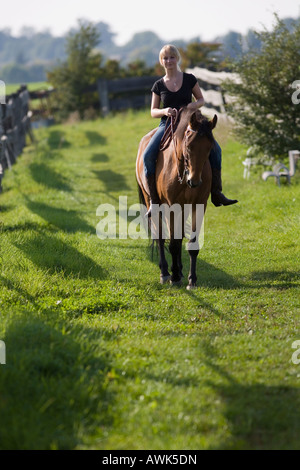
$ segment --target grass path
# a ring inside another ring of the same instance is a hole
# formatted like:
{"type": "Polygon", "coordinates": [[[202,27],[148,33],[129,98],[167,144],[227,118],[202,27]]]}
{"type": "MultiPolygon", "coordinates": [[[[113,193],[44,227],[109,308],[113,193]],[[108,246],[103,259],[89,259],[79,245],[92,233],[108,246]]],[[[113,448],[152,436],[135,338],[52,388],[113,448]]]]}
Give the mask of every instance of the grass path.
{"type": "MultiPolygon", "coordinates": [[[[299,281],[299,230],[300,196],[299,171],[290,187],[262,181],[258,172],[245,182],[240,157],[246,152],[219,126],[215,133],[223,148],[223,177],[225,194],[239,199],[239,204],[228,208],[216,208],[210,203],[205,220],[205,242],[198,258],[198,291],[160,285],[156,253],[152,262],[148,240],[99,240],[96,235],[96,208],[103,203],[118,205],[119,196],[128,196],[128,206],[138,202],[135,178],[135,159],[139,138],[153,126],[153,120],[144,112],[124,114],[102,120],[36,130],[37,144],[27,148],[11,171],[5,174],[0,202],[0,264],[1,268],[0,337],[6,344],[7,365],[0,365],[0,449],[299,449],[299,365],[291,362],[293,341],[300,340],[299,325],[300,298],[299,281]]],[[[188,255],[184,252],[184,275],[188,270],[188,255]]]]}

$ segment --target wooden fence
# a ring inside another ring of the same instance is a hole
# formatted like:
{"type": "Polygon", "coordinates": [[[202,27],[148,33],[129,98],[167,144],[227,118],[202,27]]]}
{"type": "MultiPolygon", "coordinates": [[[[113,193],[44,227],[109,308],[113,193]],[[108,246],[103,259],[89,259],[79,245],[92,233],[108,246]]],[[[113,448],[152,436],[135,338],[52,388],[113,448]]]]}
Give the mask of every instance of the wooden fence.
{"type": "MultiPolygon", "coordinates": [[[[161,77],[156,76],[147,76],[143,77],[135,77],[120,79],[114,79],[110,80],[102,79],[98,81],[97,86],[100,102],[100,107],[103,115],[106,116],[110,111],[127,109],[131,108],[136,109],[150,106],[151,100],[151,90],[153,83],[161,77]]],[[[225,114],[226,97],[222,88],[222,82],[226,79],[238,79],[234,74],[223,72],[213,72],[206,69],[198,68],[193,69],[188,69],[186,72],[194,74],[197,78],[204,97],[206,108],[211,108],[221,114],[225,114]]]]}
{"type": "Polygon", "coordinates": [[[211,108],[215,111],[226,117],[226,105],[233,100],[233,97],[228,95],[224,87],[224,82],[227,80],[237,82],[241,81],[239,75],[235,73],[231,73],[223,71],[219,72],[215,72],[210,70],[198,67],[194,67],[196,68],[186,70],[187,73],[193,73],[197,79],[203,94],[204,99],[206,108],[211,108]]]}
{"type": "Polygon", "coordinates": [[[132,77],[120,79],[111,79],[113,80],[100,79],[97,84],[102,114],[106,116],[109,112],[118,110],[143,108],[149,106],[151,102],[151,93],[150,91],[154,82],[161,77],[149,76],[145,76],[143,77],[132,77]]]}
{"type": "Polygon", "coordinates": [[[0,107],[0,192],[2,192],[2,181],[5,169],[10,169],[22,152],[24,147],[26,144],[26,134],[30,136],[31,141],[33,141],[33,136],[31,128],[31,117],[32,113],[29,109],[29,104],[30,96],[26,86],[22,86],[17,92],[5,97],[6,104],[1,104],[0,107]]]}

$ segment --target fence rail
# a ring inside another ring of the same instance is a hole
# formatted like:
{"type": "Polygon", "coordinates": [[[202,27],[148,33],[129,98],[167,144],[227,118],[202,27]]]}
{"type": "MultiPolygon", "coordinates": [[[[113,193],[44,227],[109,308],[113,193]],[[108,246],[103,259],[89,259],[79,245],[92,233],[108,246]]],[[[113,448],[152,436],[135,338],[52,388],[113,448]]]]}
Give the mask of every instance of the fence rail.
{"type": "Polygon", "coordinates": [[[151,76],[145,76],[143,77],[132,77],[120,79],[113,79],[109,80],[105,79],[100,79],[97,84],[102,113],[105,117],[110,111],[121,110],[131,108],[139,108],[149,106],[151,101],[151,96],[150,91],[154,81],[161,77],[151,76]]]}
{"type": "MultiPolygon", "coordinates": [[[[100,106],[103,116],[107,115],[111,111],[132,108],[138,108],[150,106],[151,100],[151,89],[154,82],[162,77],[154,76],[147,76],[143,77],[134,77],[119,79],[100,79],[97,84],[100,102],[100,106]]],[[[222,88],[222,81],[229,78],[237,78],[232,74],[221,72],[214,72],[199,68],[186,70],[188,73],[192,73],[196,76],[204,97],[206,108],[212,108],[222,114],[226,113],[225,108],[226,100],[222,88]]]]}
{"type": "Polygon", "coordinates": [[[6,97],[6,104],[1,104],[0,107],[0,192],[2,192],[2,181],[5,169],[10,169],[22,152],[24,147],[26,144],[26,135],[29,135],[32,142],[34,140],[31,128],[31,118],[32,114],[29,108],[29,104],[30,96],[26,86],[21,86],[17,92],[6,97]]]}

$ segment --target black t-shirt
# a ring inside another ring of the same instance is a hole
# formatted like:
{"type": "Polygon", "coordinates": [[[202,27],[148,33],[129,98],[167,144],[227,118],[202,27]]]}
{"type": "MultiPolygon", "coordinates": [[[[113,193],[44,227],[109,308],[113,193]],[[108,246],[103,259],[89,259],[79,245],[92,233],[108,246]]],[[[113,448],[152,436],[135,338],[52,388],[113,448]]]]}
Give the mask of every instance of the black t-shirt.
{"type": "Polygon", "coordinates": [[[163,77],[155,82],[151,90],[153,92],[157,95],[160,96],[163,108],[172,107],[170,108],[175,108],[178,110],[192,102],[192,90],[197,82],[196,78],[193,74],[189,74],[184,72],[183,75],[183,82],[181,87],[178,91],[174,92],[170,91],[166,86],[163,77]]]}

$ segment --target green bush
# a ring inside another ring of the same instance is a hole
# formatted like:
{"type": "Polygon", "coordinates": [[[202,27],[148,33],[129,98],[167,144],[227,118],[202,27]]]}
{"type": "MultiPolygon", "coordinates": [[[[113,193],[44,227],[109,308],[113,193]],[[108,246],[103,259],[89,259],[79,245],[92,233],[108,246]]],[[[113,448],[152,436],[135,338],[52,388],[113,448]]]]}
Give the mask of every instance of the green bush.
{"type": "Polygon", "coordinates": [[[260,33],[256,33],[261,42],[261,50],[255,49],[240,57],[234,64],[233,69],[241,77],[241,82],[226,82],[226,88],[229,94],[235,97],[234,102],[228,106],[228,111],[235,121],[235,133],[242,142],[249,146],[254,146],[263,154],[271,156],[284,156],[290,150],[299,148],[300,123],[298,106],[292,102],[293,89],[292,85],[300,76],[300,21],[294,23],[293,29],[289,30],[276,15],[276,23],[272,31],[264,31],[260,33]]]}

